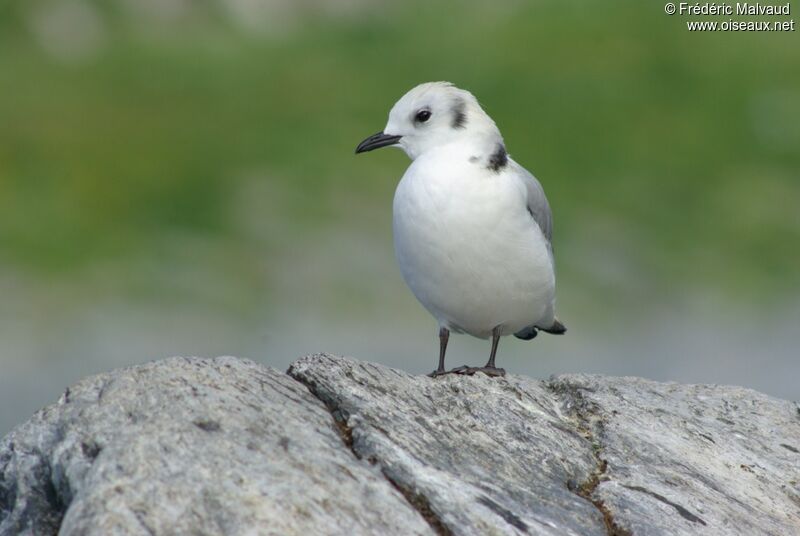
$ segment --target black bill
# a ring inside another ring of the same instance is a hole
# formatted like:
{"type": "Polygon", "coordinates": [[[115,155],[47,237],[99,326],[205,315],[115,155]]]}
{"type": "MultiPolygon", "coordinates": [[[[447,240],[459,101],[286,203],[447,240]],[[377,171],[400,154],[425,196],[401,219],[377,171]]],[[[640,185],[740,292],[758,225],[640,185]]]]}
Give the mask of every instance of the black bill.
{"type": "Polygon", "coordinates": [[[355,151],[356,154],[369,151],[398,143],[402,136],[396,135],[390,135],[379,132],[363,140],[357,147],[355,151]]]}

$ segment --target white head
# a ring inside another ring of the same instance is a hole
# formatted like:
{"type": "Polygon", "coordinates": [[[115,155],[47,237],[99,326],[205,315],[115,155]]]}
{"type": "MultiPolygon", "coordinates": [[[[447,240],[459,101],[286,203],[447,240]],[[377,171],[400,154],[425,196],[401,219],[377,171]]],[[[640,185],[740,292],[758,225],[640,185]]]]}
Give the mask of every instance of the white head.
{"type": "Polygon", "coordinates": [[[357,154],[390,145],[396,145],[403,149],[412,160],[432,149],[454,143],[464,144],[479,157],[487,157],[498,150],[498,146],[502,148],[503,141],[499,131],[493,120],[483,111],[477,100],[470,92],[458,88],[447,82],[431,82],[418,85],[403,96],[391,109],[388,122],[384,130],[364,140],[356,149],[357,154]]]}

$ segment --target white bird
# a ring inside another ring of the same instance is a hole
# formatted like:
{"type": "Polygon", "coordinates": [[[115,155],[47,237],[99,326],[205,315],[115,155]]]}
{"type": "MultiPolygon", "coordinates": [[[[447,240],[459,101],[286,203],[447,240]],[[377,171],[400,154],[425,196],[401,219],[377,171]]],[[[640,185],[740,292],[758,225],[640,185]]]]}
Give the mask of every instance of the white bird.
{"type": "Polygon", "coordinates": [[[505,371],[494,364],[500,336],[512,334],[526,341],[534,338],[538,330],[562,335],[567,328],[555,318],[555,283],[551,211],[542,186],[535,177],[509,157],[499,130],[471,93],[445,81],[420,84],[408,92],[392,107],[385,129],[358,144],[356,154],[392,145],[402,148],[412,160],[396,190],[393,206],[393,227],[396,257],[404,279],[418,300],[438,320],[440,344],[439,365],[431,376],[445,375],[444,360],[450,332],[466,333],[482,339],[492,338],[490,358],[484,367],[459,367],[449,372],[472,374],[478,371],[491,375],[504,375],[505,371]]]}

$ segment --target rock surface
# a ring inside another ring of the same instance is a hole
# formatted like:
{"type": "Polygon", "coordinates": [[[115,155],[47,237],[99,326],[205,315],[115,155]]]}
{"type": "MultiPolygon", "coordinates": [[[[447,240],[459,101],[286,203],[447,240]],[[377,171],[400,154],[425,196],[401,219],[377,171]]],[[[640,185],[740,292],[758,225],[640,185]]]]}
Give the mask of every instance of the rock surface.
{"type": "Polygon", "coordinates": [[[176,358],[92,377],[70,388],[60,400],[11,433],[0,443],[0,534],[59,534],[68,535],[160,534],[315,534],[327,527],[337,533],[431,534],[429,524],[370,463],[358,460],[345,448],[329,411],[303,385],[280,372],[237,358],[199,359],[176,358]]]}
{"type": "Polygon", "coordinates": [[[295,362],[286,374],[239,358],[175,358],[87,378],[66,391],[57,403],[44,409],[0,441],[0,534],[424,534],[663,535],[800,534],[800,408],[795,404],[736,387],[660,383],[638,379],[566,374],[544,382],[523,377],[449,376],[432,379],[331,355],[313,355],[295,362]]]}

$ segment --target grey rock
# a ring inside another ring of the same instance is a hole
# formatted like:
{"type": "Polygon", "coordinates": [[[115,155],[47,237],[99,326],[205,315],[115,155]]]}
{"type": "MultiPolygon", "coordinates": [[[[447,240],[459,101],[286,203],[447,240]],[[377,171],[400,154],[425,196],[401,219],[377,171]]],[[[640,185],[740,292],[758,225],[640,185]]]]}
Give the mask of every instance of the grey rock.
{"type": "Polygon", "coordinates": [[[280,372],[236,358],[196,359],[176,358],[88,378],[69,389],[56,404],[45,409],[0,441],[0,534],[124,535],[210,534],[433,534],[427,522],[373,466],[357,459],[344,445],[330,413],[304,386],[280,372]]]}
{"type": "Polygon", "coordinates": [[[303,358],[290,367],[289,374],[305,383],[351,431],[353,449],[359,456],[375,461],[398,487],[422,496],[432,515],[457,534],[515,534],[758,535],[800,535],[800,411],[796,403],[778,400],[744,388],[652,382],[637,378],[615,378],[585,375],[562,375],[545,382],[520,377],[450,376],[434,379],[415,377],[379,366],[325,355],[303,358]]]}
{"type": "Polygon", "coordinates": [[[175,358],[85,379],[0,441],[0,534],[439,534],[800,535],[800,410],[796,404],[735,387],[661,383],[638,379],[566,374],[544,382],[523,377],[449,376],[432,379],[332,355],[316,355],[297,360],[286,374],[236,358],[175,358]]]}
{"type": "Polygon", "coordinates": [[[411,495],[422,498],[440,524],[459,534],[524,534],[579,535],[606,534],[602,515],[591,503],[570,490],[566,483],[587,481],[597,465],[589,441],[579,433],[562,410],[560,400],[541,382],[513,375],[500,380],[483,376],[446,376],[434,379],[409,375],[376,365],[321,355],[299,360],[290,367],[289,374],[307,384],[313,393],[332,408],[351,433],[353,449],[359,457],[375,461],[391,481],[411,495]]]}
{"type": "Polygon", "coordinates": [[[595,441],[601,466],[590,498],[612,515],[616,528],[638,535],[757,535],[800,535],[800,410],[796,403],[778,400],[749,389],[722,386],[661,383],[635,378],[616,378],[582,375],[568,375],[554,378],[551,387],[569,402],[574,415],[595,441]]]}

